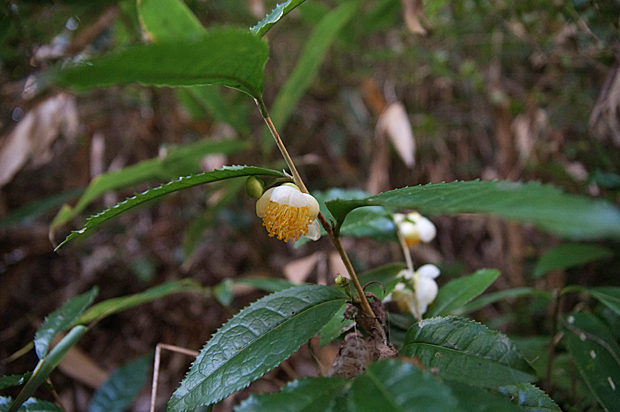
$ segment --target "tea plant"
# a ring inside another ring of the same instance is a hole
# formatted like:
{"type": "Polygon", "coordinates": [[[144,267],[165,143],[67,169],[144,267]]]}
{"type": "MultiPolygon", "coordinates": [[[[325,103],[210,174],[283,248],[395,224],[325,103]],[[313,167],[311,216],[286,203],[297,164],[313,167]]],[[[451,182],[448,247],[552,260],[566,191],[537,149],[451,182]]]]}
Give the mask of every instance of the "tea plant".
{"type": "MultiPolygon", "coordinates": [[[[619,410],[620,352],[615,331],[605,322],[620,315],[620,288],[568,286],[553,292],[526,287],[481,295],[501,274],[495,269],[484,269],[437,287],[438,268],[430,264],[415,268],[409,248],[434,239],[436,228],[424,215],[486,214],[530,225],[559,238],[582,241],[620,238],[620,210],[608,202],[565,193],[552,185],[503,181],[458,181],[401,188],[370,196],[354,191],[334,191],[312,195],[312,181],[304,181],[275,126],[284,123],[317,71],[321,54],[362,5],[357,1],[344,1],[324,16],[308,41],[301,62],[272,105],[273,118],[262,95],[269,45],[261,38],[304,0],[290,0],[277,6],[267,17],[248,30],[228,27],[207,30],[180,0],[144,0],[136,2],[140,19],[149,42],[117,50],[104,57],[74,62],[46,72],[38,81],[78,91],[129,83],[157,86],[184,87],[186,93],[202,94],[201,86],[224,85],[252,98],[289,170],[283,171],[255,166],[228,166],[201,174],[183,175],[164,185],[139,193],[89,218],[82,229],[72,232],[57,248],[88,235],[105,222],[148,201],[184,189],[210,183],[245,179],[246,193],[256,200],[256,212],[268,235],[286,242],[328,237],[347,269],[331,286],[258,281],[259,288],[274,292],[256,301],[232,317],[206,343],[166,407],[170,411],[186,411],[214,405],[258,379],[287,359],[312,337],[320,334],[322,344],[343,338],[342,346],[328,377],[303,378],[289,383],[278,392],[252,395],[234,409],[241,412],[282,410],[353,411],[560,411],[558,405],[536,384],[553,385],[556,347],[564,344],[591,397],[606,411],[619,410]],[[540,296],[551,304],[553,329],[544,346],[524,354],[508,336],[462,316],[501,300],[525,296],[540,296]],[[406,260],[358,275],[342,242],[342,236],[385,238],[398,244],[406,260]],[[563,314],[561,300],[570,293],[598,301],[608,313],[608,318],[578,308],[563,314]],[[403,313],[389,315],[383,302],[395,302],[403,313]],[[546,350],[548,364],[535,368],[531,363],[546,350]]],[[[100,320],[112,314],[177,292],[196,291],[210,295],[216,292],[188,279],[163,284],[136,295],[103,301],[91,306],[97,294],[96,288],[73,299],[47,317],[32,343],[40,363],[31,373],[0,378],[0,388],[24,385],[16,399],[3,398],[0,410],[61,410],[58,406],[32,397],[36,389],[43,385],[65,354],[100,320]],[[52,349],[52,339],[67,332],[52,349]]],[[[588,244],[566,244],[550,251],[536,266],[536,275],[601,258],[610,252],[588,244]]],[[[110,174],[93,181],[74,208],[64,207],[51,224],[52,233],[80,213],[92,200],[111,189],[134,183],[110,174]]],[[[218,150],[236,150],[225,143],[218,150]]],[[[269,148],[271,140],[263,140],[263,149],[269,148]]]]}

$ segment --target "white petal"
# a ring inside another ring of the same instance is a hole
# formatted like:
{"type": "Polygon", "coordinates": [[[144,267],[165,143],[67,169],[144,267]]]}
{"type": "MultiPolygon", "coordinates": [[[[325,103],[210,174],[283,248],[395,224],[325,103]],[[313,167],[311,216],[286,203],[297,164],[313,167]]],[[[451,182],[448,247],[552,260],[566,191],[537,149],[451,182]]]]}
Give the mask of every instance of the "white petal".
{"type": "Polygon", "coordinates": [[[318,220],[314,220],[309,226],[308,229],[308,233],[304,236],[314,241],[318,240],[320,238],[321,234],[321,229],[318,220]]]}
{"type": "Polygon", "coordinates": [[[436,283],[433,279],[422,277],[416,283],[416,296],[418,300],[422,314],[424,313],[428,304],[432,303],[436,297],[438,292],[438,288],[436,283]],[[424,307],[424,310],[421,308],[424,307]]]}
{"type": "Polygon", "coordinates": [[[439,276],[440,274],[440,270],[435,265],[429,264],[427,264],[422,266],[415,272],[422,278],[426,278],[433,279],[439,276]]]}
{"type": "Polygon", "coordinates": [[[418,223],[422,216],[420,213],[413,211],[415,212],[411,212],[406,215],[406,219],[414,223],[418,223]]]}
{"type": "Polygon", "coordinates": [[[404,214],[398,213],[394,213],[393,218],[394,221],[397,225],[404,221],[406,216],[404,214]]]}
{"type": "Polygon", "coordinates": [[[275,188],[270,197],[271,201],[281,204],[285,204],[294,207],[308,207],[308,201],[301,191],[293,187],[287,185],[283,185],[275,188]]]}
{"type": "Polygon", "coordinates": [[[318,203],[316,199],[312,196],[308,194],[303,193],[303,195],[306,199],[308,203],[309,211],[309,215],[310,219],[316,219],[320,210],[319,204],[318,203]]]}
{"type": "Polygon", "coordinates": [[[256,204],[256,213],[258,217],[262,218],[266,216],[266,211],[267,211],[271,195],[275,188],[271,188],[264,192],[264,193],[258,200],[256,204]]]}
{"type": "Polygon", "coordinates": [[[415,239],[419,239],[420,237],[419,231],[417,225],[408,221],[403,221],[402,223],[398,224],[398,227],[403,236],[407,239],[410,238],[415,239]]]}
{"type": "Polygon", "coordinates": [[[430,242],[435,238],[436,234],[436,228],[434,224],[430,220],[425,217],[421,217],[417,224],[417,228],[419,233],[420,239],[424,242],[430,242]]]}
{"type": "Polygon", "coordinates": [[[414,276],[413,272],[408,269],[404,269],[402,270],[401,270],[397,276],[397,277],[406,279],[410,280],[413,279],[413,275],[414,276]]]}

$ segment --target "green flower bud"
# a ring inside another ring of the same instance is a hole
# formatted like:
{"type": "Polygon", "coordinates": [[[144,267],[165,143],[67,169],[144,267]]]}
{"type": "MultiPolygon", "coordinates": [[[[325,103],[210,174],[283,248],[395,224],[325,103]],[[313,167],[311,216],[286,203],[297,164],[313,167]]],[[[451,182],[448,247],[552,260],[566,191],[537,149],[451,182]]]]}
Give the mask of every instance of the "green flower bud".
{"type": "Polygon", "coordinates": [[[264,191],[264,182],[256,177],[255,176],[251,176],[246,179],[245,188],[246,194],[250,197],[254,199],[259,199],[263,195],[264,191]]]}

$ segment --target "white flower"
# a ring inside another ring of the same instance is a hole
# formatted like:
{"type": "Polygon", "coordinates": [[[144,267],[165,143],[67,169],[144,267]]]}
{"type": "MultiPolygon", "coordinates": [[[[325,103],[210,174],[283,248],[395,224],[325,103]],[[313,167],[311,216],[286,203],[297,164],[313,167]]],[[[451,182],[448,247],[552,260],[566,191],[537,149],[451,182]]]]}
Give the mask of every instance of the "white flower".
{"type": "Polygon", "coordinates": [[[406,215],[396,213],[393,218],[398,229],[405,239],[407,246],[413,246],[421,241],[427,243],[433,240],[436,235],[436,229],[434,225],[430,220],[416,212],[412,212],[406,215]]]}
{"type": "Polygon", "coordinates": [[[316,241],[320,236],[320,227],[316,218],[319,212],[319,205],[315,198],[308,194],[302,193],[295,185],[289,184],[284,185],[269,189],[260,197],[256,204],[256,210],[257,216],[263,219],[263,224],[271,237],[275,236],[285,242],[298,240],[302,235],[316,241]]]}
{"type": "Polygon", "coordinates": [[[400,272],[398,276],[402,279],[396,286],[393,292],[386,297],[385,301],[393,301],[397,303],[401,309],[408,311],[414,315],[414,317],[419,318],[426,312],[428,305],[432,303],[436,297],[438,292],[438,287],[434,279],[440,274],[440,270],[434,265],[428,264],[421,267],[413,273],[410,269],[405,269],[400,272]]]}

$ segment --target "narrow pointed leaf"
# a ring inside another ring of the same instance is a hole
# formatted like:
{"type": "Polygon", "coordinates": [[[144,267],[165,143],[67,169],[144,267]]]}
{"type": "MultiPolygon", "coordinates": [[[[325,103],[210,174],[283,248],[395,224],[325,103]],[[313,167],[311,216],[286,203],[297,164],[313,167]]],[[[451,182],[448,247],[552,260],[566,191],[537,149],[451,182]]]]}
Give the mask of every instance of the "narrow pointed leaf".
{"type": "Polygon", "coordinates": [[[143,356],[120,367],[114,370],[106,382],[96,390],[88,407],[89,412],[124,412],[146,383],[148,378],[150,367],[152,363],[152,356],[147,356],[143,356]]]}
{"type": "Polygon", "coordinates": [[[264,36],[269,29],[290,12],[299,5],[306,0],[288,0],[276,6],[264,19],[259,22],[254,26],[250,28],[250,31],[256,36],[260,38],[264,36]]]}
{"type": "Polygon", "coordinates": [[[348,298],[343,292],[326,286],[308,285],[284,290],[267,296],[245,308],[224,325],[211,339],[200,352],[187,375],[168,403],[168,411],[183,411],[218,402],[225,397],[245,387],[285,360],[324,326],[348,298]]]}
{"type": "Polygon", "coordinates": [[[39,359],[41,359],[47,356],[49,346],[54,338],[57,334],[71,328],[76,321],[92,303],[98,293],[98,288],[94,286],[91,290],[73,298],[66,303],[60,308],[51,313],[45,320],[40,328],[36,332],[34,341],[35,351],[39,359]]]}
{"type": "Polygon", "coordinates": [[[247,144],[243,142],[234,140],[218,141],[201,140],[193,144],[181,147],[170,149],[166,156],[143,161],[116,171],[101,174],[93,179],[87,189],[73,208],[67,205],[59,212],[50,225],[50,232],[54,232],[59,227],[65,224],[79,214],[93,201],[107,192],[122,189],[140,183],[146,182],[153,179],[164,181],[189,174],[199,172],[199,163],[204,156],[217,153],[228,154],[247,148],[247,144]]]}
{"type": "MultiPolygon", "coordinates": [[[[55,404],[50,402],[34,398],[28,398],[16,412],[63,412],[61,408],[55,404]]],[[[9,408],[12,403],[12,399],[9,397],[0,397],[0,412],[5,412],[9,410],[9,408]]]]}
{"type": "Polygon", "coordinates": [[[143,304],[148,303],[172,294],[187,292],[196,292],[203,293],[204,290],[201,285],[191,279],[183,279],[181,280],[168,282],[158,285],[140,293],[106,300],[98,303],[85,312],[74,324],[88,324],[95,320],[99,320],[111,315],[131,308],[143,304]]]}
{"type": "Polygon", "coordinates": [[[524,383],[507,386],[499,388],[499,392],[511,398],[513,403],[519,406],[521,411],[526,412],[562,412],[558,405],[542,390],[532,384],[524,383]]]}
{"type": "Polygon", "coordinates": [[[69,241],[79,236],[84,234],[108,220],[124,212],[145,202],[176,191],[199,185],[232,178],[254,175],[266,175],[278,177],[285,177],[284,173],[268,169],[246,166],[231,166],[220,169],[200,174],[183,177],[153,189],[149,189],[109,208],[87,219],[87,223],[81,230],[72,232],[65,240],[56,247],[56,250],[69,241]]]}
{"type": "Polygon", "coordinates": [[[337,397],[350,385],[350,381],[343,378],[305,378],[291,382],[278,393],[273,393],[254,395],[251,396],[235,408],[235,412],[262,412],[267,411],[290,412],[294,412],[327,411],[335,402],[337,397]]]}
{"type": "Polygon", "coordinates": [[[483,295],[472,301],[464,305],[460,308],[454,311],[454,314],[460,315],[469,313],[483,308],[493,303],[507,299],[528,296],[537,296],[546,298],[550,300],[552,299],[552,294],[547,291],[539,290],[529,287],[510,289],[483,295]]]}
{"type": "Polygon", "coordinates": [[[578,312],[565,316],[562,324],[567,331],[566,336],[568,349],[582,378],[592,393],[604,409],[609,412],[620,410],[620,347],[609,329],[593,315],[585,312],[578,312]]]}
{"type": "Polygon", "coordinates": [[[428,310],[427,317],[431,317],[451,314],[482,293],[500,276],[500,271],[493,269],[481,269],[473,274],[450,281],[440,289],[435,300],[428,310]]]}
{"type": "Polygon", "coordinates": [[[197,37],[206,34],[206,30],[193,13],[182,0],[138,0],[137,2],[139,19],[142,27],[149,35],[154,42],[173,40],[177,40],[189,37],[197,37]]]}
{"type": "MultiPolygon", "coordinates": [[[[341,4],[338,8],[331,11],[318,23],[304,48],[295,68],[278,94],[271,110],[271,118],[277,128],[283,128],[293,111],[297,107],[297,103],[313,81],[328,50],[342,28],[353,16],[357,9],[359,3],[355,0],[341,4]]],[[[272,144],[273,140],[269,138],[266,142],[272,144]]]]}
{"type": "Polygon", "coordinates": [[[483,387],[494,388],[505,385],[533,381],[535,371],[509,339],[501,333],[490,330],[481,324],[457,317],[440,317],[425,319],[412,326],[408,331],[400,354],[411,357],[415,356],[428,368],[434,368],[440,377],[483,387]]]}
{"type": "Polygon", "coordinates": [[[89,329],[81,325],[73,328],[67,334],[50,352],[47,356],[39,361],[29,380],[26,383],[16,398],[14,402],[8,410],[10,412],[14,412],[18,410],[19,406],[25,403],[32,395],[38,387],[46,381],[51,373],[70,349],[81,339],[89,329]]]}
{"type": "Polygon", "coordinates": [[[607,287],[598,287],[590,288],[586,289],[593,297],[602,303],[610,309],[615,313],[620,316],[620,287],[615,287],[609,286],[607,287]]]}
{"type": "Polygon", "coordinates": [[[535,277],[539,277],[550,271],[568,268],[585,264],[589,262],[611,256],[612,254],[609,249],[596,245],[586,244],[563,244],[548,251],[541,257],[536,266],[533,273],[535,277]]]}
{"type": "Polygon", "coordinates": [[[458,403],[457,399],[452,395],[450,388],[429,374],[425,373],[406,362],[391,359],[374,363],[369,366],[365,373],[356,377],[353,383],[350,395],[356,412],[416,412],[420,411],[429,412],[436,412],[455,411],[458,403]]]}
{"type": "Polygon", "coordinates": [[[454,181],[456,182],[423,185],[393,190],[359,200],[333,200],[325,203],[337,221],[338,226],[342,224],[347,214],[357,208],[367,206],[382,206],[393,210],[414,209],[423,214],[436,214],[455,215],[461,213],[475,213],[490,214],[516,221],[533,224],[541,229],[561,237],[583,239],[620,238],[620,209],[604,201],[590,199],[586,197],[567,194],[552,186],[535,183],[520,183],[501,181],[454,181]]]}
{"type": "Polygon", "coordinates": [[[262,93],[264,77],[264,69],[268,56],[268,45],[247,30],[235,29],[211,29],[205,35],[195,40],[188,38],[130,47],[103,57],[52,73],[51,80],[59,85],[81,90],[122,84],[137,83],[154,86],[224,85],[241,91],[256,99],[260,99],[262,93]]]}

